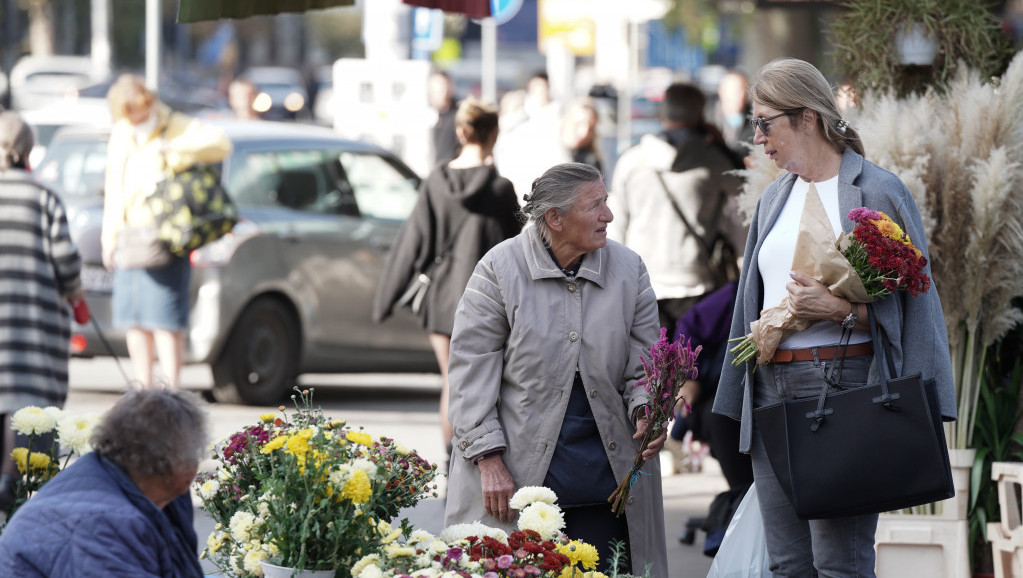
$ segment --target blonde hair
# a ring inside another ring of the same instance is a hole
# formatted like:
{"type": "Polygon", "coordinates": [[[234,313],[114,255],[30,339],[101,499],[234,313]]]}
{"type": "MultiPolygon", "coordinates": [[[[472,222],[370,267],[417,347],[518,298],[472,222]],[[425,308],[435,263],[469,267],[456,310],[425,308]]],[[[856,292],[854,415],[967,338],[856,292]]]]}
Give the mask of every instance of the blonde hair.
{"type": "MultiPolygon", "coordinates": [[[[794,113],[801,110],[809,110],[816,113],[817,127],[824,139],[840,152],[850,148],[861,155],[865,154],[859,134],[842,118],[837,106],[834,89],[820,71],[810,63],[794,58],[781,58],[770,62],[762,68],[757,79],[751,84],[748,91],[751,99],[758,104],[784,112],[794,113]]],[[[795,126],[800,115],[789,114],[789,122],[795,126]]]]}
{"type": "Polygon", "coordinates": [[[459,104],[455,117],[456,126],[461,128],[467,143],[480,144],[486,143],[497,132],[499,118],[496,108],[491,104],[469,96],[459,104]]]}
{"type": "Polygon", "coordinates": [[[122,74],[109,89],[107,96],[112,118],[115,122],[128,117],[129,111],[150,108],[157,101],[157,96],[146,86],[143,78],[133,74],[122,74]]]}

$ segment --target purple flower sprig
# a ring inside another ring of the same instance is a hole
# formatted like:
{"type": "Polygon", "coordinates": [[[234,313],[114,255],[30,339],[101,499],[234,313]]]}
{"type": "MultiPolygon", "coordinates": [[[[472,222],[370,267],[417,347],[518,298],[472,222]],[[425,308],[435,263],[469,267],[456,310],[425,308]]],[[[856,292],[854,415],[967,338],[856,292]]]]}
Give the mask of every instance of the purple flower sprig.
{"type": "Polygon", "coordinates": [[[646,375],[635,383],[636,387],[642,387],[648,395],[648,401],[642,408],[642,416],[647,422],[647,428],[642,440],[631,470],[608,499],[616,515],[621,515],[627,502],[631,486],[639,480],[644,460],[642,455],[651,442],[662,435],[674,413],[677,402],[681,401],[687,410],[691,412],[691,406],[679,392],[686,380],[696,379],[698,375],[697,359],[703,346],[692,348],[690,339],[683,337],[674,342],[668,341],[666,329],[662,327],[659,340],[651,346],[649,356],[640,357],[646,375]]]}

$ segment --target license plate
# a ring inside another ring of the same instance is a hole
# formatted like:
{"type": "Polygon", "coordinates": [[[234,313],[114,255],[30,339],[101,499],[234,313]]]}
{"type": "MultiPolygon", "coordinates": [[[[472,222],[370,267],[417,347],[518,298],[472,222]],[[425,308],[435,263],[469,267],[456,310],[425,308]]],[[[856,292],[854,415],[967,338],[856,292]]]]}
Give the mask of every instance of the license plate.
{"type": "Polygon", "coordinates": [[[87,291],[112,293],[113,281],[113,272],[107,270],[101,266],[84,264],[80,274],[83,289],[87,291]]]}

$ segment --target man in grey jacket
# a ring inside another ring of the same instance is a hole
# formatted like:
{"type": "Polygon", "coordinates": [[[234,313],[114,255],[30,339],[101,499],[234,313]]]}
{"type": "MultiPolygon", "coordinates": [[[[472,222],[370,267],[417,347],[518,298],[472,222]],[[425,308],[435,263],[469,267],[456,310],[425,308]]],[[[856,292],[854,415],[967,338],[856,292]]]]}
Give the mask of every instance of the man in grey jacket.
{"type": "Polygon", "coordinates": [[[623,243],[641,255],[649,270],[651,283],[658,301],[660,323],[672,334],[676,320],[702,296],[716,289],[720,283],[709,264],[709,250],[718,234],[722,234],[737,248],[744,247],[746,232],[730,207],[742,181],[728,171],[739,168],[718,133],[704,122],[705,97],[697,86],[675,82],[666,89],[660,110],[661,134],[644,136],[638,144],[624,152],[617,162],[608,203],[616,218],[607,228],[608,237],[623,243]]]}

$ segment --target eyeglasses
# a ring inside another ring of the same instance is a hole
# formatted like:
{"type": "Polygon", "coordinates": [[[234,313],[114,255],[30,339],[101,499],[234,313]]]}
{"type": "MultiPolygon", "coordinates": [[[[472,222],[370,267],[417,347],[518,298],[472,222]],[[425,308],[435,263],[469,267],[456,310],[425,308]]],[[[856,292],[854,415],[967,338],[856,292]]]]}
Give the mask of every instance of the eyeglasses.
{"type": "Polygon", "coordinates": [[[785,112],[766,118],[755,117],[749,120],[755,131],[759,129],[764,136],[768,136],[769,132],[770,121],[772,121],[783,116],[787,116],[800,113],[802,109],[785,112]]]}

